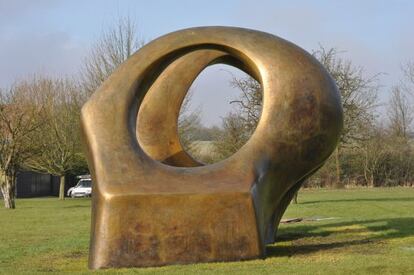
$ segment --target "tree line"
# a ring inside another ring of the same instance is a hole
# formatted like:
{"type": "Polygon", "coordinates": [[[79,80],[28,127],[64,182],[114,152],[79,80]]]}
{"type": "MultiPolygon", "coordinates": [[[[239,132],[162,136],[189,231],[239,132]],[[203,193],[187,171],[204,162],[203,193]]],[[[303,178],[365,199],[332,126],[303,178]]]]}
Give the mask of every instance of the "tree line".
{"type": "MultiPolygon", "coordinates": [[[[88,169],[82,147],[80,128],[80,111],[82,106],[90,96],[115,69],[132,54],[145,44],[133,22],[128,18],[120,18],[113,26],[103,31],[100,37],[92,46],[90,52],[83,61],[79,74],[69,77],[55,77],[38,75],[17,81],[10,87],[0,89],[0,188],[6,208],[15,208],[16,177],[21,170],[28,170],[60,176],[59,198],[64,199],[65,182],[67,175],[87,173],[88,169]]],[[[345,117],[345,124],[338,147],[333,155],[319,171],[307,181],[307,185],[321,187],[330,186],[343,187],[347,185],[381,186],[412,185],[414,181],[414,155],[412,123],[413,119],[414,75],[414,63],[407,63],[403,68],[406,78],[391,89],[391,98],[386,107],[386,114],[378,115],[376,110],[378,106],[379,75],[367,76],[362,67],[357,67],[349,60],[341,59],[341,53],[336,50],[321,47],[312,53],[325,67],[334,78],[341,93],[345,117]]],[[[239,96],[229,103],[233,106],[233,111],[223,118],[221,127],[204,127],[201,122],[199,110],[190,111],[191,91],[184,101],[179,118],[179,132],[182,144],[193,156],[207,163],[212,163],[226,158],[238,150],[249,138],[254,131],[261,115],[262,94],[260,84],[250,77],[233,78],[230,84],[241,92],[239,96]],[[211,141],[210,152],[202,155],[195,144],[201,140],[211,141]]]]}

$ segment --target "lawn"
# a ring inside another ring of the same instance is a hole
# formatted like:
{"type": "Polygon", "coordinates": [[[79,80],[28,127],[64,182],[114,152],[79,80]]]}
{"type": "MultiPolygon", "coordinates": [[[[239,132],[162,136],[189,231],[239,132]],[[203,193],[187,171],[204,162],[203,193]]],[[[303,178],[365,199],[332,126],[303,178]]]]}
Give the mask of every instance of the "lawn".
{"type": "MultiPolygon", "coordinates": [[[[264,260],[256,260],[240,262],[181,265],[153,268],[110,270],[100,271],[106,273],[171,274],[273,274],[277,273],[312,274],[318,273],[341,274],[414,274],[414,188],[377,188],[377,189],[317,190],[302,190],[299,195],[299,204],[290,206],[284,218],[305,218],[303,222],[282,224],[279,233],[279,242],[267,248],[268,257],[264,260]]],[[[16,273],[73,272],[88,273],[87,265],[90,219],[90,199],[68,199],[60,202],[54,197],[41,199],[21,199],[17,201],[17,209],[11,211],[0,207],[0,273],[12,274],[16,273]]]]}

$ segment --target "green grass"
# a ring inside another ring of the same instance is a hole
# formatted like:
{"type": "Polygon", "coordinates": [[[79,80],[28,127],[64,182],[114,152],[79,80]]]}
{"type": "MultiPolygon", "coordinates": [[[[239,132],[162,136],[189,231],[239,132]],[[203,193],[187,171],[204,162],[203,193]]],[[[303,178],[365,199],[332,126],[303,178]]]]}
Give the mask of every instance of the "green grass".
{"type": "MultiPolygon", "coordinates": [[[[265,260],[256,260],[240,262],[181,265],[153,268],[108,270],[98,272],[110,273],[175,274],[204,274],[208,273],[221,274],[315,274],[319,273],[340,274],[414,274],[414,188],[380,188],[374,189],[322,190],[304,190],[299,193],[299,204],[290,206],[284,218],[302,217],[309,218],[333,218],[316,221],[308,221],[292,224],[282,224],[279,232],[280,242],[267,248],[268,256],[265,260]]],[[[46,199],[22,199],[17,201],[17,210],[0,209],[0,273],[12,274],[19,273],[69,272],[88,273],[87,265],[90,219],[90,199],[68,199],[63,202],[51,197],[46,199]]]]}

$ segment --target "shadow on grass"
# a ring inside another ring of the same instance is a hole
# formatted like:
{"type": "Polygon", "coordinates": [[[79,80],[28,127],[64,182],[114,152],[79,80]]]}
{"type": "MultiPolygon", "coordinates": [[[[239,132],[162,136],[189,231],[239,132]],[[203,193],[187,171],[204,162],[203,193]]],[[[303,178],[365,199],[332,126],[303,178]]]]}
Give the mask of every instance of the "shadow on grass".
{"type": "Polygon", "coordinates": [[[287,246],[269,245],[266,250],[268,257],[274,257],[300,255],[304,255],[315,252],[324,251],[340,248],[351,248],[358,245],[377,244],[384,240],[403,238],[414,235],[414,218],[394,218],[390,219],[385,219],[367,220],[347,222],[332,223],[315,225],[306,224],[302,225],[296,225],[290,228],[289,227],[281,228],[277,241],[290,241],[293,243],[287,246]],[[360,235],[350,236],[347,240],[343,241],[344,238],[340,236],[341,234],[354,233],[360,233],[362,232],[368,232],[368,236],[360,235]],[[331,229],[336,227],[336,231],[331,229]],[[318,237],[326,237],[321,239],[318,237]],[[343,227],[343,229],[337,229],[343,227]]]}
{"type": "Polygon", "coordinates": [[[307,201],[299,203],[301,204],[313,204],[328,203],[347,202],[414,202],[414,197],[410,197],[392,198],[386,198],[380,197],[378,198],[367,198],[347,199],[327,200],[307,201]]]}
{"type": "Polygon", "coordinates": [[[284,247],[272,246],[266,247],[267,257],[276,257],[291,256],[304,255],[316,252],[329,250],[360,245],[371,243],[375,242],[367,239],[363,239],[361,240],[344,241],[336,242],[324,243],[297,245],[293,245],[284,247]]]}

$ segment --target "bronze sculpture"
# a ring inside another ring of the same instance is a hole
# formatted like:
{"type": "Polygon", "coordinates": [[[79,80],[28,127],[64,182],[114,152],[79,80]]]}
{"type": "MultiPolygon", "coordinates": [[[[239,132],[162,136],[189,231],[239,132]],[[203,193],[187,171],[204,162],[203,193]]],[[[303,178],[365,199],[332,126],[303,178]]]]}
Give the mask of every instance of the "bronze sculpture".
{"type": "Polygon", "coordinates": [[[277,226],[292,197],[303,181],[318,169],[334,150],[342,127],[342,110],[339,93],[333,80],[319,62],[306,52],[293,44],[270,34],[246,29],[227,27],[203,27],[183,30],[166,35],[144,46],[117,69],[94,94],[82,109],[82,125],[89,165],[94,183],[89,267],[93,269],[113,267],[153,266],[180,263],[227,261],[264,257],[266,244],[274,241],[277,226]],[[177,119],[181,103],[192,82],[204,68],[215,63],[225,63],[245,71],[261,83],[263,90],[263,109],[260,121],[250,140],[232,157],[211,165],[204,165],[196,161],[182,149],[177,132],[177,119]]]}

